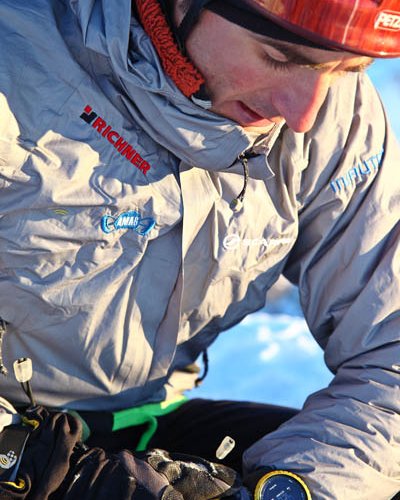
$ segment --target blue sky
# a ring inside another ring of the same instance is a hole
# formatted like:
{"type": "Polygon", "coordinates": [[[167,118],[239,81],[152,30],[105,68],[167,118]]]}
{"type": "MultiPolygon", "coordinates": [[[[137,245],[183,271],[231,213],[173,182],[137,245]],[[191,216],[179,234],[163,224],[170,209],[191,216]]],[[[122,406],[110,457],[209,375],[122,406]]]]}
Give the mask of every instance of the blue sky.
{"type": "Polygon", "coordinates": [[[393,127],[398,138],[400,139],[400,59],[394,59],[392,60],[376,60],[368,71],[371,78],[380,93],[393,127]]]}

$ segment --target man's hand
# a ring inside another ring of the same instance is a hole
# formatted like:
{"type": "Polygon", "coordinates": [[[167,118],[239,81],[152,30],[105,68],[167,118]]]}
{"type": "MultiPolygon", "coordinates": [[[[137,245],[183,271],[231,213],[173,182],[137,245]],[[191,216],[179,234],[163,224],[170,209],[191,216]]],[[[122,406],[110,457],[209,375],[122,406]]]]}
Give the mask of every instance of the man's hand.
{"type": "Polygon", "coordinates": [[[157,449],[145,452],[140,456],[134,456],[127,451],[120,454],[123,458],[125,466],[135,475],[140,486],[154,494],[154,498],[159,498],[165,500],[180,500],[184,499],[197,500],[215,499],[233,496],[235,498],[241,487],[241,480],[235,471],[223,465],[210,462],[201,458],[187,455],[170,453],[157,449]]]}

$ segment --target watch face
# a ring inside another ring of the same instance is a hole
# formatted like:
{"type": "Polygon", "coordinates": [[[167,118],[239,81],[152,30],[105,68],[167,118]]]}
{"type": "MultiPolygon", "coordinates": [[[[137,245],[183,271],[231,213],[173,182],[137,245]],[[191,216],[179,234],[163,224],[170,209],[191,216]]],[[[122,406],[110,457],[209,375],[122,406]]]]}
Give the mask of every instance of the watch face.
{"type": "Polygon", "coordinates": [[[301,484],[293,478],[282,474],[283,475],[276,475],[269,478],[262,487],[260,493],[260,500],[307,500],[306,492],[301,484]]]}

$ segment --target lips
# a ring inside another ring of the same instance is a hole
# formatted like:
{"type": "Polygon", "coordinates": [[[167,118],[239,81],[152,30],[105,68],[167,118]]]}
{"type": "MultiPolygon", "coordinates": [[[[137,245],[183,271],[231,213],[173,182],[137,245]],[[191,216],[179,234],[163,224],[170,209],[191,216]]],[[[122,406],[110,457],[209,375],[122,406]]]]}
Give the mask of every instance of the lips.
{"type": "Polygon", "coordinates": [[[254,111],[242,102],[239,102],[240,107],[242,108],[245,113],[246,113],[256,121],[258,121],[264,119],[263,117],[254,111]]]}
{"type": "Polygon", "coordinates": [[[262,126],[271,125],[272,121],[262,116],[250,108],[245,104],[241,101],[237,102],[239,110],[240,118],[239,123],[243,126],[262,126]]]}

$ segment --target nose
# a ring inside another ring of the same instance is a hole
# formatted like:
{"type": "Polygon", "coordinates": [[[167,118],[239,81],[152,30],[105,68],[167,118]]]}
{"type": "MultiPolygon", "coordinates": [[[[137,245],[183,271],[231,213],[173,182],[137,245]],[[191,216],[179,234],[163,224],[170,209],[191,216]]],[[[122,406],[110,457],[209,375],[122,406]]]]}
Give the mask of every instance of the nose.
{"type": "Polygon", "coordinates": [[[307,70],[307,72],[298,78],[292,78],[277,90],[273,99],[273,103],[280,116],[284,118],[288,126],[296,132],[306,132],[310,130],[314,124],[318,113],[327,95],[327,93],[332,82],[332,78],[329,74],[325,74],[312,70],[307,70]]]}

